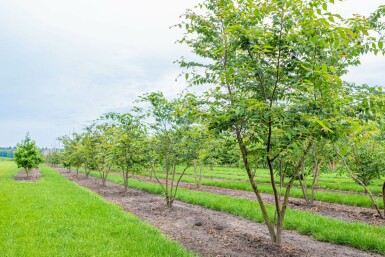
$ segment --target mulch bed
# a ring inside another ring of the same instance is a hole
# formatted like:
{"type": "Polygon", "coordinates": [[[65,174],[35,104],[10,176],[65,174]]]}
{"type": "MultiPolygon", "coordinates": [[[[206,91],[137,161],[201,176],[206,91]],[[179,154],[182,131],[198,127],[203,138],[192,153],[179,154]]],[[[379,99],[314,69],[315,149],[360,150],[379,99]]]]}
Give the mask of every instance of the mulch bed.
{"type": "Polygon", "coordinates": [[[18,181],[23,181],[36,182],[40,180],[41,174],[40,170],[36,169],[32,169],[27,176],[27,172],[26,174],[25,170],[20,171],[18,174],[14,176],[14,179],[18,181]]]}

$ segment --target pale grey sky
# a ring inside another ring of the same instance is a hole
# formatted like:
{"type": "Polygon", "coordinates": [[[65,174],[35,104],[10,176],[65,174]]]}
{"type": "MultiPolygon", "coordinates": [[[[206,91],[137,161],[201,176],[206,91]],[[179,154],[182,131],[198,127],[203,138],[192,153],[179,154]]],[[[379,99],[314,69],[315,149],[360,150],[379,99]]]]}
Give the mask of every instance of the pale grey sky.
{"type": "MultiPolygon", "coordinates": [[[[181,35],[179,30],[168,28],[179,21],[179,16],[188,8],[192,8],[200,0],[144,0],[140,1],[120,0],[33,0],[0,0],[0,87],[1,91],[0,146],[13,145],[22,139],[28,130],[40,146],[51,146],[57,137],[74,130],[78,130],[86,123],[109,111],[127,111],[138,96],[149,91],[162,90],[170,97],[174,96],[184,88],[184,81],[174,82],[181,69],[173,61],[184,55],[189,55],[189,50],[174,43],[181,35]]],[[[360,83],[385,85],[385,57],[371,57],[364,58],[362,66],[353,69],[346,79],[360,83]]],[[[348,0],[334,8],[347,15],[353,13],[367,14],[381,4],[384,4],[384,0],[348,0]]]]}

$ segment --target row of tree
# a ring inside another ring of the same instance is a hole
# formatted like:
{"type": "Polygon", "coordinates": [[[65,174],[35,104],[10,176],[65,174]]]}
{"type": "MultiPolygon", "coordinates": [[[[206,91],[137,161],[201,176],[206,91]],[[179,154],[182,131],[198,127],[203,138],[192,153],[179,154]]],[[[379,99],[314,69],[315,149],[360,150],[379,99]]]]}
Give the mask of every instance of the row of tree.
{"type": "MultiPolygon", "coordinates": [[[[166,175],[166,182],[162,185],[168,207],[174,201],[180,176],[176,177],[176,167],[202,163],[209,164],[219,160],[212,154],[227,142],[231,151],[237,146],[237,152],[229,152],[229,160],[241,160],[257,199],[273,242],[280,244],[290,191],[296,178],[301,182],[307,200],[306,174],[313,173],[313,193],[320,170],[341,168],[368,192],[381,218],[385,215],[379,208],[367,187],[371,180],[383,174],[384,146],[384,116],[385,98],[381,87],[358,86],[341,80],[350,67],[358,65],[363,54],[384,54],[385,6],[380,7],[368,17],[357,15],[348,19],[329,11],[328,7],[335,0],[260,0],[256,1],[234,0],[206,0],[195,8],[186,12],[177,26],[184,30],[184,36],[179,42],[190,47],[200,59],[191,61],[181,58],[178,63],[184,70],[185,76],[191,86],[200,85],[208,89],[201,95],[186,93],[178,99],[169,101],[160,93],[148,93],[139,99],[148,105],[130,114],[111,113],[103,116],[82,133],[63,138],[67,165],[78,168],[83,165],[86,171],[98,170],[104,182],[113,165],[121,168],[127,189],[129,175],[144,168],[162,167],[166,175]],[[270,218],[255,180],[258,175],[256,167],[263,165],[268,168],[275,201],[275,214],[270,218]],[[275,181],[278,173],[281,181],[275,181]]],[[[314,201],[314,192],[310,201],[314,201]]]]}

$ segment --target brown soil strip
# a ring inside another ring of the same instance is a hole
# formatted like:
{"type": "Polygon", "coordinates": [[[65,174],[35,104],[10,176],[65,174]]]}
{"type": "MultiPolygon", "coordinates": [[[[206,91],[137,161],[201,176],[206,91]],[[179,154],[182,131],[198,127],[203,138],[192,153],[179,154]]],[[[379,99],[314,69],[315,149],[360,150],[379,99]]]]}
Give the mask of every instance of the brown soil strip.
{"type": "Polygon", "coordinates": [[[167,237],[177,241],[190,250],[202,256],[301,256],[321,256],[326,257],[347,256],[381,256],[375,254],[362,251],[350,247],[317,241],[293,231],[284,231],[284,243],[282,247],[269,243],[267,230],[265,225],[257,223],[225,213],[208,209],[198,206],[176,201],[172,209],[166,208],[163,197],[147,193],[139,190],[131,189],[126,193],[122,192],[122,185],[107,182],[106,186],[102,186],[100,179],[93,177],[86,179],[82,173],[78,177],[73,173],[68,173],[62,169],[58,169],[66,177],[84,187],[91,189],[109,201],[121,206],[128,211],[161,230],[167,237]]]}
{"type": "MultiPolygon", "coordinates": [[[[295,209],[310,211],[321,215],[338,219],[350,222],[362,222],[373,225],[385,225],[385,220],[381,219],[375,210],[370,208],[352,206],[319,201],[315,201],[314,206],[307,206],[305,199],[291,197],[289,201],[289,207],[295,209]]],[[[195,184],[184,182],[180,182],[180,187],[187,188],[187,189],[203,191],[217,194],[226,195],[239,198],[245,198],[253,201],[257,201],[254,192],[248,191],[230,189],[218,187],[201,185],[198,189],[195,184]]],[[[262,197],[266,203],[274,204],[274,195],[261,193],[262,197]]],[[[144,181],[156,183],[156,180],[145,176],[134,175],[135,178],[144,181]]]]}
{"type": "Polygon", "coordinates": [[[25,171],[25,170],[20,171],[17,175],[14,176],[14,179],[18,181],[25,181],[34,182],[38,182],[41,176],[40,170],[36,169],[33,169],[29,172],[28,177],[25,171]]]}

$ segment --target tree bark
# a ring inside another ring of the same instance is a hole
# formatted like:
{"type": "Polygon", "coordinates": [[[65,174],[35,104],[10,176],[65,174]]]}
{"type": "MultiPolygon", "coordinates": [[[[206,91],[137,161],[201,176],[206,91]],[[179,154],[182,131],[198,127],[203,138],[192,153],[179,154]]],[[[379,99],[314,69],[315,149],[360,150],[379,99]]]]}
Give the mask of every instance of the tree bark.
{"type": "Polygon", "coordinates": [[[242,155],[243,162],[250,181],[251,185],[256,196],[262,212],[266,225],[267,225],[270,237],[273,242],[276,242],[276,233],[275,233],[273,224],[270,222],[269,217],[262,198],[253,177],[248,160],[248,155],[247,150],[243,142],[241,134],[238,128],[237,127],[236,132],[236,133],[238,144],[240,148],[242,155]]]}
{"type": "Polygon", "coordinates": [[[385,216],[385,181],[382,188],[382,194],[383,202],[384,214],[384,218],[385,216]]]}

